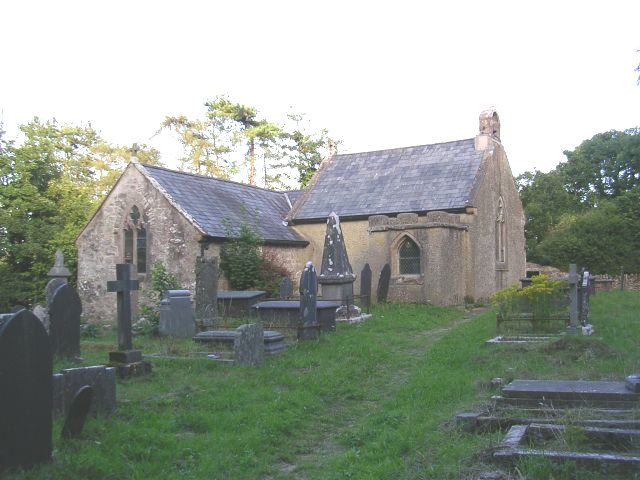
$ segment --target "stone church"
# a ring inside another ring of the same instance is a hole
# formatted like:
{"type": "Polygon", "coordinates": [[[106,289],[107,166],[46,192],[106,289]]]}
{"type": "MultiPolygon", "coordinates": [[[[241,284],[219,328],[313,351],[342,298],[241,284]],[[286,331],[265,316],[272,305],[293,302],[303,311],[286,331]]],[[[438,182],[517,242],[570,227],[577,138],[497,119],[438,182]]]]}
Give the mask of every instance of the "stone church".
{"type": "MultiPolygon", "coordinates": [[[[151,266],[160,259],[178,278],[185,288],[194,290],[196,257],[219,257],[220,247],[229,234],[229,227],[249,222],[264,239],[263,253],[287,270],[295,286],[307,260],[321,265],[327,217],[334,211],[339,217],[350,261],[356,275],[368,263],[372,271],[374,293],[383,267],[388,263],[391,269],[389,296],[390,301],[456,305],[467,299],[487,299],[492,293],[518,281],[525,273],[524,213],[503,146],[500,141],[500,119],[493,108],[480,113],[479,135],[465,140],[327,157],[304,191],[278,192],[229,181],[131,162],[78,238],[78,284],[87,321],[111,322],[115,314],[115,295],[106,292],[106,282],[115,278],[115,264],[126,262],[135,264],[142,289],[149,282],[151,266]]],[[[359,279],[355,279],[354,291],[359,292],[359,279]]],[[[219,284],[223,289],[227,281],[221,276],[219,284]]]]}

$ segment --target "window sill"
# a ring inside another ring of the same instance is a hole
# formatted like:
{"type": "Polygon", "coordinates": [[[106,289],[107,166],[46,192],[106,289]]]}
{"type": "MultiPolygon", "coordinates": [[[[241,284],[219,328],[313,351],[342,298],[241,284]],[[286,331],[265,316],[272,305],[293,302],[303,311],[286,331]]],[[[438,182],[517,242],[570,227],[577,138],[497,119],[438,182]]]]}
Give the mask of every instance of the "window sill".
{"type": "Polygon", "coordinates": [[[424,284],[424,274],[402,274],[400,275],[395,275],[391,277],[392,284],[397,285],[420,285],[424,284]]]}

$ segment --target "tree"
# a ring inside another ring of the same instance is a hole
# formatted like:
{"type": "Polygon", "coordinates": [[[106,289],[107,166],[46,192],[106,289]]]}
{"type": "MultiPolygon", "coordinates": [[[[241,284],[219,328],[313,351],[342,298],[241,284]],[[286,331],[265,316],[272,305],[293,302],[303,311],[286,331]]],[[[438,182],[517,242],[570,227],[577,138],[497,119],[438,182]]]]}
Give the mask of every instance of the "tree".
{"type": "Polygon", "coordinates": [[[304,115],[289,114],[288,119],[296,123],[295,130],[285,133],[284,137],[287,141],[284,146],[287,160],[283,165],[296,171],[298,176],[297,180],[302,188],[306,187],[309,181],[318,168],[322,161],[328,154],[326,148],[331,141],[328,136],[328,131],[323,129],[316,133],[306,133],[304,128],[301,128],[300,123],[304,120],[304,115]]]}
{"type": "Polygon", "coordinates": [[[623,132],[615,131],[600,133],[583,142],[572,151],[565,151],[568,160],[549,173],[527,172],[517,178],[527,221],[525,230],[528,258],[534,261],[563,268],[569,263],[578,263],[585,266],[595,273],[616,272],[622,267],[629,271],[640,271],[636,253],[640,247],[640,223],[638,219],[640,198],[640,129],[634,128],[623,132]]]}
{"type": "Polygon", "coordinates": [[[233,122],[232,132],[233,144],[241,143],[246,144],[247,148],[246,158],[249,166],[248,181],[250,185],[256,185],[256,147],[260,148],[263,158],[265,187],[275,179],[269,179],[267,164],[270,160],[278,157],[279,140],[284,134],[279,126],[264,119],[258,119],[258,109],[237,103],[233,103],[223,96],[219,96],[213,101],[206,102],[207,112],[209,118],[227,126],[229,121],[233,122]]]}
{"type": "MultiPolygon", "coordinates": [[[[20,127],[24,137],[20,145],[0,140],[0,241],[0,273],[3,279],[0,289],[0,308],[7,309],[16,304],[28,305],[42,298],[48,270],[52,267],[55,249],[61,248],[74,278],[76,259],[75,239],[120,171],[124,167],[123,148],[108,146],[90,125],[81,127],[62,125],[55,121],[43,122],[36,118],[31,122],[20,127]]],[[[157,151],[141,154],[149,161],[157,160],[157,151]]]]}
{"type": "Polygon", "coordinates": [[[601,199],[616,197],[640,184],[640,128],[635,127],[622,132],[614,130],[598,134],[580,144],[575,150],[563,152],[567,157],[567,161],[559,166],[558,170],[563,172],[567,180],[567,191],[578,195],[583,203],[594,206],[601,199]]]}

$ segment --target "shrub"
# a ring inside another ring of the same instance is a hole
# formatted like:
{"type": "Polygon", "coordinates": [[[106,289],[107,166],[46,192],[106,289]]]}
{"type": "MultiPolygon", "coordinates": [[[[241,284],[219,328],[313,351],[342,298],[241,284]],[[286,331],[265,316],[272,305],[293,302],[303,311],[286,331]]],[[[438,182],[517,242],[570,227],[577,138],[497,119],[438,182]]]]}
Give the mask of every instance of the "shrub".
{"type": "Polygon", "coordinates": [[[176,277],[173,273],[169,272],[161,261],[157,261],[154,265],[151,274],[150,289],[146,292],[150,302],[141,304],[140,309],[141,317],[148,321],[148,326],[143,329],[145,333],[157,333],[159,322],[159,317],[160,303],[162,299],[164,291],[168,290],[179,289],[180,285],[176,277]]]}
{"type": "Polygon", "coordinates": [[[491,298],[491,302],[493,306],[498,308],[498,316],[502,319],[506,319],[513,313],[517,311],[525,311],[531,313],[534,319],[542,319],[550,317],[554,313],[559,313],[558,310],[566,309],[567,305],[566,298],[566,294],[567,286],[566,282],[553,280],[544,275],[540,275],[532,278],[531,284],[523,288],[521,288],[516,284],[495,293],[491,298]]]}

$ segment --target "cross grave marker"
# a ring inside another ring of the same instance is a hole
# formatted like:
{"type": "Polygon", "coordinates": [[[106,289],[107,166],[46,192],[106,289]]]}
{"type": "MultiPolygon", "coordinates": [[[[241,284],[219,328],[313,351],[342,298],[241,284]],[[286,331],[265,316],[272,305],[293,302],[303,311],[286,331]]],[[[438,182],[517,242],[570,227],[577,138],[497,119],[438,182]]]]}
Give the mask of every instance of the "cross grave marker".
{"type": "Polygon", "coordinates": [[[124,351],[132,350],[132,334],[131,327],[132,323],[131,292],[139,290],[139,281],[132,279],[133,273],[133,264],[116,264],[116,276],[117,280],[107,282],[107,292],[117,292],[117,312],[118,334],[118,346],[119,350],[124,351]]]}

